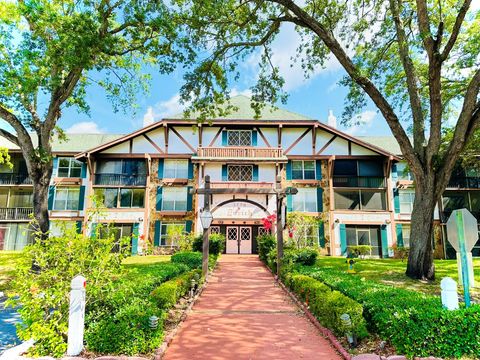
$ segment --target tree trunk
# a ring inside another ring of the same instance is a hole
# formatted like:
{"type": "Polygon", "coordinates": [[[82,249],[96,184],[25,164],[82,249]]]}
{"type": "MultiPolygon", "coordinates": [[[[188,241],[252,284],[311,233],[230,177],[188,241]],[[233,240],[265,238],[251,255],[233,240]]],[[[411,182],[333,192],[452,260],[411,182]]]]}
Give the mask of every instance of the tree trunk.
{"type": "Polygon", "coordinates": [[[433,280],[435,276],[435,271],[433,261],[433,226],[434,212],[437,200],[435,197],[434,174],[425,174],[420,181],[415,181],[415,199],[411,219],[410,249],[407,266],[406,275],[416,279],[433,280]]]}
{"type": "Polygon", "coordinates": [[[34,217],[37,223],[39,233],[41,233],[39,241],[48,237],[49,225],[48,200],[49,187],[52,171],[52,163],[48,164],[43,164],[39,166],[39,170],[31,176],[33,183],[33,203],[34,217]]]}

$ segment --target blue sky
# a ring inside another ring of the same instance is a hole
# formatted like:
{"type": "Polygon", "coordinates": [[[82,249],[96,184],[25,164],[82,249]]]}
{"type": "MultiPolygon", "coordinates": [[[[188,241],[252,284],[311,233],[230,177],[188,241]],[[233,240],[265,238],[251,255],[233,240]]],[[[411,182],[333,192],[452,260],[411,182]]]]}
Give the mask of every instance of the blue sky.
{"type": "MultiPolygon", "coordinates": [[[[298,36],[293,29],[286,27],[274,43],[273,48],[274,53],[273,60],[274,64],[279,67],[285,79],[285,89],[289,94],[287,105],[279,104],[280,107],[326,122],[329,110],[333,110],[334,114],[337,118],[338,128],[354,135],[391,135],[390,131],[385,121],[372,104],[361,110],[358,115],[363,121],[363,125],[346,128],[340,125],[340,120],[347,91],[338,85],[338,81],[346,74],[337,61],[332,59],[327,62],[325,69],[316,69],[309,79],[305,80],[299,64],[292,64],[291,57],[295,52],[298,36]]],[[[181,112],[182,108],[178,101],[178,93],[183,81],[181,70],[168,75],[159,75],[153,71],[150,92],[147,96],[141,96],[138,100],[139,108],[136,114],[115,113],[111,105],[100,88],[91,87],[88,96],[88,101],[91,107],[91,116],[77,113],[74,109],[65,109],[59,125],[68,132],[82,132],[129,133],[143,126],[144,122],[151,122],[181,112]]],[[[248,90],[255,82],[257,70],[258,56],[252,55],[245,64],[241,66],[242,75],[239,82],[230,84],[234,93],[240,93],[248,95],[248,90]]]]}

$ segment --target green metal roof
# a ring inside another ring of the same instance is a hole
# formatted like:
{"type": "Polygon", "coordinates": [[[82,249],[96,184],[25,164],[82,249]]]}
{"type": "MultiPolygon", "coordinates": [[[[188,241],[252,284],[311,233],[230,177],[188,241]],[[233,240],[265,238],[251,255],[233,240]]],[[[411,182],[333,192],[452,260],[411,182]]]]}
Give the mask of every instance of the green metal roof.
{"type": "MultiPolygon", "coordinates": [[[[119,138],[124,135],[112,134],[67,134],[67,141],[59,141],[58,137],[54,137],[52,144],[52,148],[53,152],[71,152],[75,153],[87,150],[89,149],[114,140],[119,138]]],[[[10,142],[4,138],[0,136],[0,147],[5,147],[11,150],[19,150],[19,147],[10,142]]],[[[34,139],[34,144],[36,143],[36,139],[34,139]]]]}
{"type": "MultiPolygon", "coordinates": [[[[251,100],[249,97],[242,95],[231,97],[229,104],[237,108],[236,110],[231,110],[229,114],[225,116],[214,118],[217,120],[252,120],[255,116],[255,111],[250,107],[251,100]]],[[[312,120],[312,119],[303,115],[266,104],[261,111],[260,116],[260,120],[274,121],[285,120],[312,120]]],[[[174,119],[184,119],[183,113],[181,113],[167,118],[174,119]]],[[[190,119],[195,119],[199,113],[191,113],[190,119]]],[[[219,107],[225,109],[227,105],[223,105],[219,107]]]]}
{"type": "Polygon", "coordinates": [[[391,153],[397,155],[402,155],[400,147],[395,137],[393,136],[356,136],[358,139],[371,144],[391,153]]]}

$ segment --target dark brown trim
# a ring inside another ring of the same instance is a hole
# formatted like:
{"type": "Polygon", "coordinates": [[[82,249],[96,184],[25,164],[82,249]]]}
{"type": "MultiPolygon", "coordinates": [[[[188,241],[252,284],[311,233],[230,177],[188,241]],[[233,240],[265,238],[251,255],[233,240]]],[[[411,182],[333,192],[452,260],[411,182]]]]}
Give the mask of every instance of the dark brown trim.
{"type": "Polygon", "coordinates": [[[316,153],[316,155],[320,155],[337,137],[337,135],[335,135],[316,153]]]}
{"type": "Polygon", "coordinates": [[[172,125],[171,130],[190,150],[194,153],[196,153],[196,151],[183,136],[181,136],[177,130],[176,130],[172,125]]]}
{"type": "Polygon", "coordinates": [[[129,152],[131,155],[133,148],[133,141],[131,138],[129,141],[129,152]]]}
{"type": "Polygon", "coordinates": [[[198,141],[199,147],[202,147],[203,141],[203,128],[204,127],[200,126],[198,128],[198,135],[199,139],[198,141]]]}
{"type": "Polygon", "coordinates": [[[255,127],[255,128],[260,135],[263,140],[267,146],[267,147],[271,147],[270,143],[268,141],[261,130],[260,127],[255,127]]]}
{"type": "Polygon", "coordinates": [[[208,146],[210,147],[213,146],[213,145],[218,138],[221,133],[224,129],[225,127],[221,126],[212,140],[209,144],[208,146]]]}
{"type": "Polygon", "coordinates": [[[316,147],[317,129],[317,125],[315,125],[312,131],[312,155],[315,155],[316,153],[316,147]]]}
{"type": "Polygon", "coordinates": [[[351,141],[348,141],[348,153],[351,157],[352,153],[352,145],[351,141]]]}
{"type": "Polygon", "coordinates": [[[143,134],[143,136],[157,151],[161,154],[163,154],[164,153],[162,149],[156,144],[155,144],[147,134],[143,134]]]}
{"type": "Polygon", "coordinates": [[[281,148],[282,146],[282,128],[281,123],[278,127],[277,136],[278,137],[277,142],[278,147],[281,148]]]}
{"type": "Polygon", "coordinates": [[[285,155],[302,140],[305,135],[313,129],[309,128],[303,132],[301,136],[295,140],[293,144],[292,143],[288,149],[284,151],[284,153],[285,155]]]}
{"type": "Polygon", "coordinates": [[[169,133],[167,124],[165,124],[164,127],[164,133],[165,149],[165,153],[168,153],[168,147],[169,133]]]}

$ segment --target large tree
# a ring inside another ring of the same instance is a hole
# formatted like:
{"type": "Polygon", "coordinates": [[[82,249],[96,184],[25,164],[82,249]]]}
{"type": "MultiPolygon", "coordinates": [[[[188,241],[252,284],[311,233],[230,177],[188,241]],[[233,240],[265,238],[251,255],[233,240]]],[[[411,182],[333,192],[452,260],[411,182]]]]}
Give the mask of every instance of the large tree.
{"type": "Polygon", "coordinates": [[[171,71],[175,62],[183,57],[175,52],[172,45],[176,38],[175,28],[169,17],[168,10],[162,1],[146,2],[135,0],[20,0],[15,2],[0,0],[0,116],[13,130],[3,127],[0,131],[0,135],[19,146],[25,159],[28,173],[33,182],[33,202],[34,214],[41,232],[45,235],[49,228],[47,203],[48,189],[52,173],[52,151],[51,144],[53,135],[66,138],[57,124],[65,107],[74,105],[78,110],[87,112],[86,91],[90,85],[103,87],[115,106],[130,107],[137,92],[144,89],[148,77],[141,72],[143,64],[153,65],[163,72],[171,71]]]}
{"type": "Polygon", "coordinates": [[[479,90],[480,86],[480,12],[470,9],[471,0],[339,0],[308,0],[297,3],[291,0],[225,0],[211,1],[202,0],[190,2],[179,1],[179,14],[186,24],[202,61],[186,75],[186,83],[182,90],[184,101],[194,97],[192,108],[201,110],[206,118],[215,108],[210,104],[227,100],[231,78],[236,79],[242,70],[241,63],[254,53],[260,54],[258,82],[253,86],[253,108],[258,108],[263,101],[275,102],[285,97],[282,86],[284,82],[278,69],[272,60],[272,44],[286,22],[292,24],[300,35],[297,51],[292,54],[292,61],[300,61],[307,76],[333,56],[349,75],[342,81],[349,89],[343,120],[347,124],[355,113],[366,105],[369,98],[381,113],[399,144],[404,157],[415,177],[415,200],[412,215],[411,246],[406,273],[409,277],[432,279],[434,275],[432,240],[434,209],[448,183],[452,170],[468,140],[478,127],[480,120],[479,90]],[[452,128],[450,142],[444,147],[446,128],[452,128]]]}

